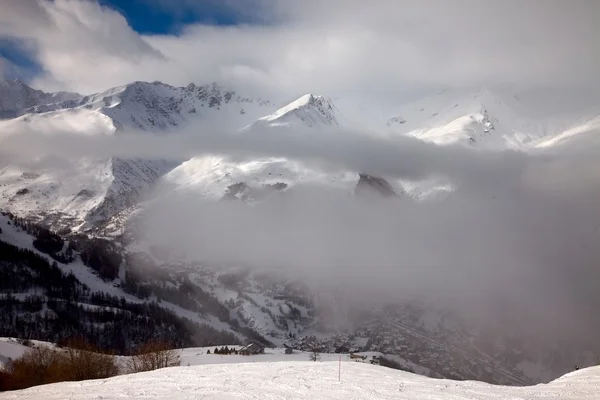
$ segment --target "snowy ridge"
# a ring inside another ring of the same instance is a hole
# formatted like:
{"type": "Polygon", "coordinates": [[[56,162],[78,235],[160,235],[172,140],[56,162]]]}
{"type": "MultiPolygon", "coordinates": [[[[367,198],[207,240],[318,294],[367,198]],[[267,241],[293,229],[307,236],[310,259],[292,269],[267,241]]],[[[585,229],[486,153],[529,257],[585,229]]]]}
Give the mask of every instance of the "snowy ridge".
{"type": "Polygon", "coordinates": [[[481,88],[477,91],[459,95],[453,91],[440,93],[438,99],[427,99],[412,106],[412,111],[422,113],[431,112],[431,117],[427,123],[420,122],[418,127],[407,125],[407,134],[426,140],[441,144],[461,142],[475,147],[502,150],[506,148],[527,151],[533,148],[541,141],[546,141],[554,137],[560,136],[590,120],[595,120],[598,115],[597,109],[582,110],[577,113],[554,113],[549,107],[545,114],[533,109],[544,103],[544,97],[521,98],[518,94],[481,88]],[[436,102],[442,100],[441,104],[436,102]]]}
{"type": "Polygon", "coordinates": [[[550,137],[543,137],[535,142],[535,147],[540,148],[549,148],[571,142],[582,137],[588,140],[594,140],[597,142],[600,138],[600,114],[599,116],[587,119],[576,125],[570,128],[565,130],[561,133],[550,137]]]}
{"type": "Polygon", "coordinates": [[[198,118],[209,119],[217,115],[227,113],[228,117],[245,121],[251,121],[259,117],[262,109],[271,107],[271,103],[267,100],[257,99],[242,96],[233,91],[224,88],[215,83],[203,85],[196,85],[192,83],[185,87],[175,87],[159,82],[137,82],[110,89],[104,92],[70,99],[50,104],[44,104],[33,106],[26,111],[31,114],[41,114],[68,109],[78,109],[101,113],[113,120],[117,130],[130,129],[137,129],[149,131],[164,131],[198,118]]]}
{"type": "Polygon", "coordinates": [[[5,118],[13,118],[21,115],[27,112],[26,110],[37,105],[52,104],[59,102],[71,100],[80,97],[80,94],[66,92],[46,93],[42,91],[33,89],[19,80],[4,81],[0,80],[0,119],[5,118]]]}
{"type": "Polygon", "coordinates": [[[255,125],[261,126],[265,125],[270,126],[285,126],[299,123],[310,128],[319,127],[334,127],[339,126],[339,112],[331,101],[321,96],[315,96],[312,94],[306,94],[296,100],[281,108],[272,114],[259,118],[255,125]]]}
{"type": "MultiPolygon", "coordinates": [[[[66,129],[88,135],[113,134],[132,129],[157,134],[171,131],[192,123],[260,134],[260,129],[271,126],[296,126],[327,130],[339,127],[362,128],[384,135],[407,135],[438,144],[458,143],[471,147],[501,150],[508,148],[521,150],[542,149],[579,139],[588,140],[597,136],[591,134],[600,130],[600,118],[595,98],[562,113],[545,92],[519,94],[511,91],[485,88],[444,90],[416,101],[402,102],[356,97],[330,99],[312,94],[307,94],[273,112],[273,103],[238,94],[215,83],[177,87],[158,82],[136,82],[87,96],[66,93],[48,94],[32,89],[20,82],[5,82],[0,88],[3,110],[29,108],[20,117],[0,122],[10,132],[22,126],[41,131],[50,127],[55,130],[66,129]]],[[[159,182],[181,190],[189,190],[217,200],[233,190],[248,199],[261,198],[272,192],[273,185],[286,190],[300,183],[324,185],[352,192],[361,171],[323,171],[313,166],[280,158],[237,160],[222,157],[206,156],[193,158],[178,165],[158,160],[80,160],[68,171],[51,167],[29,169],[7,166],[0,169],[0,206],[16,214],[47,222],[56,221],[63,227],[87,229],[96,226],[118,229],[137,208],[140,200],[159,182]],[[62,176],[74,177],[69,183],[62,176]],[[37,175],[37,179],[21,179],[37,175]]],[[[389,181],[397,193],[405,192],[417,200],[441,200],[453,189],[450,183],[416,182],[405,183],[389,181]]]]}
{"type": "Polygon", "coordinates": [[[420,113],[431,113],[431,117],[428,122],[412,130],[408,134],[424,140],[440,144],[453,143],[459,141],[467,142],[473,144],[480,142],[480,146],[495,146],[502,148],[511,146],[510,140],[502,134],[510,134],[512,130],[510,124],[515,118],[511,111],[500,98],[487,90],[483,90],[456,100],[455,105],[447,104],[438,108],[431,105],[428,111],[426,104],[421,104],[420,113]]]}
{"type": "MultiPolygon", "coordinates": [[[[25,103],[17,98],[13,103],[27,108],[25,115],[1,122],[10,131],[19,131],[20,127],[43,132],[50,128],[56,131],[63,129],[89,135],[116,134],[126,129],[132,129],[153,132],[164,132],[195,120],[205,124],[232,122],[236,129],[259,117],[263,108],[269,109],[270,101],[241,96],[216,84],[175,87],[158,82],[138,82],[110,89],[102,93],[85,96],[70,94],[48,94],[34,90],[19,82],[4,85],[12,90],[0,86],[0,95],[9,99],[15,98],[13,86],[29,95],[25,103]],[[47,103],[50,98],[56,102],[47,103]]],[[[112,225],[143,198],[163,175],[178,165],[161,160],[124,159],[94,160],[81,159],[72,161],[60,167],[26,168],[8,165],[0,169],[0,207],[21,216],[27,216],[56,228],[87,229],[112,225]]]]}
{"type": "MultiPolygon", "coordinates": [[[[179,190],[187,190],[210,199],[219,200],[236,188],[239,184],[244,185],[244,191],[252,192],[250,199],[259,200],[271,194],[288,189],[300,184],[324,185],[351,193],[358,180],[358,174],[348,171],[326,172],[304,164],[283,158],[269,158],[250,160],[233,160],[225,157],[206,156],[195,157],[171,171],[164,177],[167,187],[174,186],[179,190]]],[[[245,194],[240,192],[240,196],[245,194]]]]}
{"type": "MultiPolygon", "coordinates": [[[[265,158],[250,160],[235,160],[228,157],[204,156],[195,158],[183,163],[165,176],[164,181],[180,189],[191,190],[208,198],[219,199],[237,189],[236,185],[244,185],[244,190],[254,192],[249,196],[254,199],[263,197],[271,193],[291,188],[298,184],[309,184],[324,185],[351,192],[358,181],[358,174],[350,171],[323,171],[306,164],[282,158],[265,158]],[[276,190],[269,190],[274,187],[280,187],[276,190]]],[[[247,126],[240,130],[242,134],[252,132],[260,135],[260,130],[265,127],[280,126],[310,128],[308,129],[330,128],[338,126],[338,112],[332,102],[321,96],[308,94],[301,97],[271,114],[260,118],[253,124],[247,126]]]]}
{"type": "Polygon", "coordinates": [[[363,128],[390,135],[407,135],[438,144],[463,144],[470,147],[503,150],[507,148],[527,151],[533,148],[539,143],[596,120],[600,112],[600,93],[582,95],[578,92],[533,90],[522,92],[502,87],[496,88],[479,87],[445,89],[433,94],[410,101],[400,101],[351,97],[333,99],[347,126],[363,128]]]}
{"type": "Polygon", "coordinates": [[[85,229],[101,224],[120,212],[135,205],[145,193],[151,189],[159,178],[172,168],[172,164],[158,160],[125,160],[117,159],[97,160],[84,158],[75,160],[57,167],[36,168],[32,170],[8,166],[0,169],[0,207],[18,215],[26,216],[57,228],[85,229]]]}
{"type": "MultiPolygon", "coordinates": [[[[165,176],[164,182],[181,190],[190,190],[211,199],[220,199],[236,191],[233,195],[239,198],[243,196],[250,200],[260,200],[275,192],[290,189],[298,185],[316,185],[340,190],[349,194],[353,193],[356,187],[365,183],[358,171],[327,171],[305,163],[283,158],[266,158],[247,160],[236,160],[229,157],[203,156],[194,158],[183,163],[165,176]],[[278,190],[272,190],[275,186],[278,190]]],[[[253,124],[247,126],[241,130],[241,134],[253,133],[259,135],[262,129],[275,126],[320,129],[326,134],[328,129],[334,129],[342,125],[344,118],[332,102],[322,96],[307,94],[281,108],[274,113],[260,118],[253,124]]],[[[396,188],[389,187],[383,194],[403,192],[402,187],[395,184],[396,188]]],[[[375,188],[377,193],[382,194],[379,186],[375,188]]],[[[377,178],[384,182],[389,186],[382,178],[377,178]]]]}

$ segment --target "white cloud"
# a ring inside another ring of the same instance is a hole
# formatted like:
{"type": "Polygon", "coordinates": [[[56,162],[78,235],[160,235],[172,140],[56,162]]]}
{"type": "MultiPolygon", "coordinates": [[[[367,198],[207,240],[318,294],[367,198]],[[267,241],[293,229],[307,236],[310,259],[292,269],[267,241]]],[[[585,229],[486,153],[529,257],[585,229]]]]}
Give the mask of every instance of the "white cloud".
{"type": "Polygon", "coordinates": [[[463,0],[450,3],[442,1],[396,1],[378,0],[371,2],[331,0],[326,2],[311,0],[301,2],[263,0],[249,8],[245,2],[228,2],[247,13],[251,10],[271,22],[267,25],[224,27],[191,25],[179,35],[141,36],[132,31],[121,14],[93,3],[73,0],[58,0],[52,3],[40,0],[38,7],[13,1],[4,6],[2,33],[32,39],[37,43],[38,59],[47,73],[35,82],[38,86],[91,92],[136,80],[158,80],[181,85],[191,82],[221,81],[235,86],[250,85],[294,95],[308,91],[330,93],[352,90],[400,91],[408,85],[469,85],[483,82],[500,83],[534,84],[597,85],[600,66],[600,49],[594,43],[600,32],[594,17],[600,14],[600,3],[592,1],[475,1],[463,0]],[[10,21],[31,21],[27,25],[10,21]]]}
{"type": "Polygon", "coordinates": [[[74,0],[38,1],[21,1],[9,0],[8,4],[3,4],[3,11],[0,17],[0,34],[9,35],[30,41],[34,48],[37,59],[46,73],[39,78],[38,84],[47,89],[71,89],[94,90],[105,84],[112,84],[133,77],[129,74],[142,65],[164,63],[164,58],[159,51],[153,48],[128,26],[124,17],[115,11],[100,6],[95,2],[74,0]]]}

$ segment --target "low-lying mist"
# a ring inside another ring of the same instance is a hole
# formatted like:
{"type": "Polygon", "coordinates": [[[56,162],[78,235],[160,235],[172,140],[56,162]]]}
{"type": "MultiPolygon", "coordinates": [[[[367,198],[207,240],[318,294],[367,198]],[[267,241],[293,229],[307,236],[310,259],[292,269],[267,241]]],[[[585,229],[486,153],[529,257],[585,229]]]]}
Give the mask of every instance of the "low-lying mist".
{"type": "Polygon", "coordinates": [[[14,156],[9,161],[82,157],[143,157],[184,160],[195,155],[218,154],[237,159],[280,156],[320,168],[364,172],[394,180],[415,180],[438,177],[451,181],[455,190],[441,201],[418,202],[405,195],[394,198],[363,198],[346,191],[317,185],[297,185],[254,205],[233,201],[210,202],[193,190],[163,190],[147,203],[139,230],[149,242],[181,249],[191,258],[210,263],[274,269],[307,281],[317,290],[343,291],[356,305],[376,304],[412,299],[440,302],[478,320],[494,322],[508,313],[524,330],[558,339],[590,340],[600,327],[599,263],[600,215],[600,163],[597,143],[584,137],[560,147],[527,152],[509,151],[482,151],[459,146],[438,146],[406,137],[380,137],[347,130],[315,131],[270,128],[252,132],[188,131],[178,135],[152,136],[135,133],[101,137],[72,136],[66,133],[6,135],[1,145],[2,152],[14,156]]]}
{"type": "Polygon", "coordinates": [[[184,252],[188,257],[215,265],[224,264],[273,269],[308,282],[316,290],[331,290],[343,294],[358,306],[412,300],[440,302],[475,318],[496,318],[494,312],[512,312],[538,333],[565,331],[589,334],[600,320],[596,315],[600,300],[596,287],[600,273],[597,267],[598,252],[594,244],[598,237],[593,221],[600,221],[600,214],[591,201],[577,197],[557,198],[539,190],[497,188],[490,192],[455,192],[442,201],[418,203],[406,196],[391,199],[357,198],[340,190],[306,185],[300,185],[252,206],[236,201],[209,202],[192,193],[171,193],[153,201],[144,214],[141,230],[151,243],[170,246],[184,252]]]}

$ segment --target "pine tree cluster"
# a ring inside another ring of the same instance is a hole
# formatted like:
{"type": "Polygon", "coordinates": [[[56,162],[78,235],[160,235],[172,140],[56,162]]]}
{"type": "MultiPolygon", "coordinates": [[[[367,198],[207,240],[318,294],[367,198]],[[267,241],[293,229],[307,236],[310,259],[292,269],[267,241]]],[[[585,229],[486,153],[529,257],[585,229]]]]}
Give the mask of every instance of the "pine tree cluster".
{"type": "Polygon", "coordinates": [[[222,355],[228,355],[235,354],[235,355],[239,354],[238,350],[232,347],[233,348],[229,348],[226,346],[224,347],[219,348],[217,347],[215,348],[213,354],[222,355]]]}

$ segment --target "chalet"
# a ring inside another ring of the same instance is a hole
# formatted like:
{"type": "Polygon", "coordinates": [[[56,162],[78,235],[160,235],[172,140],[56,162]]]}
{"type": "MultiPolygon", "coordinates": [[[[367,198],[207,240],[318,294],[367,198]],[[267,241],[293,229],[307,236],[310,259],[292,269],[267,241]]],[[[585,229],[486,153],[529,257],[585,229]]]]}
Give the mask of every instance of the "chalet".
{"type": "Polygon", "coordinates": [[[250,355],[263,354],[265,347],[257,343],[252,343],[245,346],[237,352],[241,355],[250,355]]]}
{"type": "Polygon", "coordinates": [[[293,354],[294,347],[291,346],[284,343],[285,350],[285,354],[293,354]]]}

